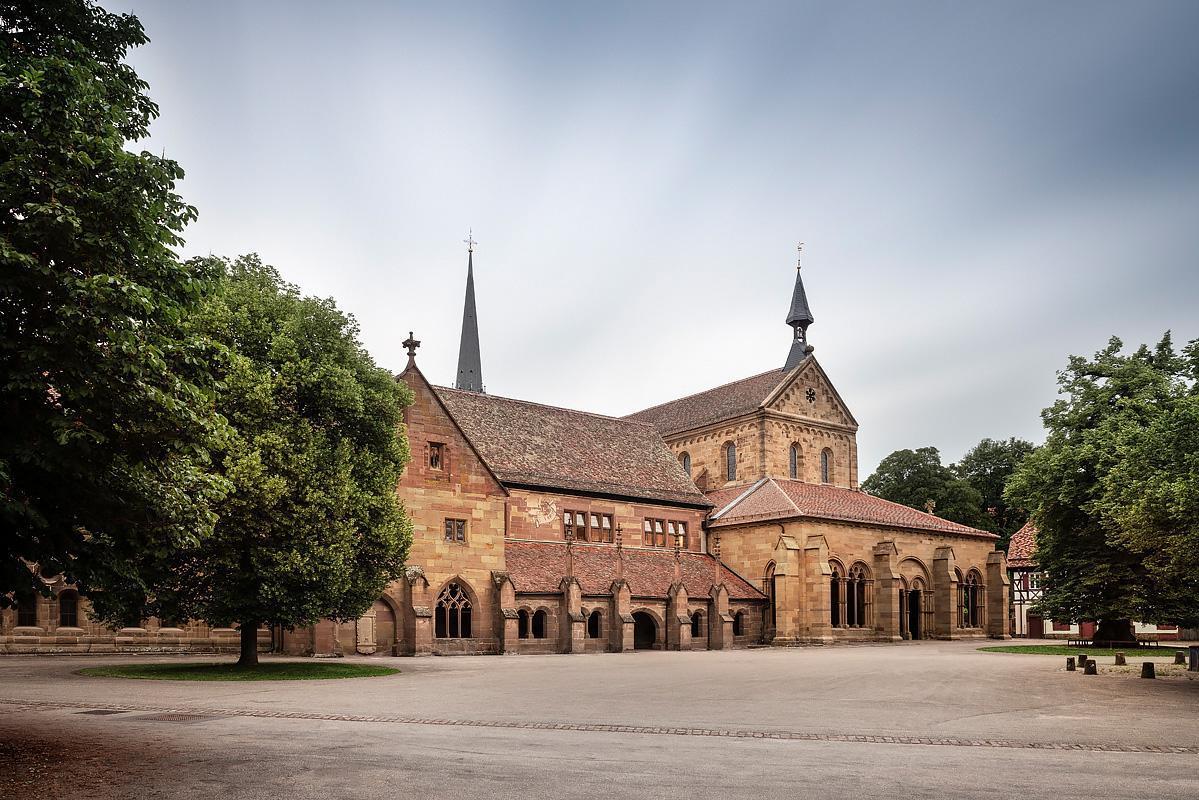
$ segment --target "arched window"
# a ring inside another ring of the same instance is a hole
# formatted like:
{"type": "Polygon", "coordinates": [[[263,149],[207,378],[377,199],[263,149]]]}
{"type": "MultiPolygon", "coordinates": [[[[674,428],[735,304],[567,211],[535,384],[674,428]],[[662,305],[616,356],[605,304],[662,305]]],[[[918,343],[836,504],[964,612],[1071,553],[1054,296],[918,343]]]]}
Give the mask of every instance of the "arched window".
{"type": "Polygon", "coordinates": [[[22,627],[37,627],[38,623],[38,617],[37,610],[38,601],[36,595],[30,594],[20,594],[17,598],[17,620],[16,625],[22,627]]]}
{"type": "Polygon", "coordinates": [[[823,483],[831,483],[832,473],[833,461],[832,451],[827,448],[821,451],[821,479],[823,483]]]}
{"type": "Polygon", "coordinates": [[[981,599],[981,577],[977,571],[972,569],[968,572],[959,588],[959,593],[961,600],[961,627],[972,628],[981,627],[980,603],[981,599]]]}
{"type": "Polygon", "coordinates": [[[696,611],[691,614],[690,621],[691,637],[696,638],[701,637],[702,627],[702,614],[700,611],[696,611]]]}
{"type": "Polygon", "coordinates": [[[841,605],[842,607],[842,589],[844,581],[844,577],[839,564],[832,564],[832,574],[830,580],[830,622],[833,627],[843,627],[841,605]]]}
{"type": "Polygon", "coordinates": [[[792,443],[789,449],[789,477],[794,480],[799,478],[799,447],[797,443],[792,443]]]}
{"type": "Polygon", "coordinates": [[[59,627],[78,627],[78,594],[73,590],[64,590],[58,595],[59,613],[59,627]]]}
{"type": "Polygon", "coordinates": [[[744,611],[738,611],[734,614],[733,621],[733,636],[739,636],[744,635],[744,611]]]}
{"type": "Polygon", "coordinates": [[[865,627],[867,618],[868,592],[868,572],[865,566],[859,563],[851,567],[846,584],[846,624],[851,627],[865,627]]]}
{"type": "Polygon", "coordinates": [[[726,481],[732,481],[736,479],[737,471],[737,460],[736,445],[732,441],[725,444],[726,476],[726,481]]]}
{"type": "Polygon", "coordinates": [[[691,474],[691,457],[688,452],[684,452],[679,456],[679,460],[685,472],[690,476],[691,474]]]}
{"type": "Polygon", "coordinates": [[[543,608],[534,613],[532,620],[532,634],[534,639],[542,639],[546,638],[546,631],[548,614],[543,608]]]}
{"type": "Polygon", "coordinates": [[[530,615],[528,611],[522,608],[518,613],[518,638],[522,639],[529,638],[530,624],[530,615]]]}
{"type": "Polygon", "coordinates": [[[763,582],[763,591],[767,596],[769,600],[769,605],[766,618],[769,624],[768,626],[771,632],[773,632],[777,624],[775,575],[776,573],[776,564],[772,560],[767,566],[763,582]]]}
{"type": "Polygon", "coordinates": [[[437,638],[471,638],[472,604],[464,589],[457,582],[452,582],[443,589],[438,599],[436,609],[435,634],[437,638]]]}
{"type": "Polygon", "coordinates": [[[601,638],[602,622],[602,615],[600,609],[594,609],[587,618],[587,637],[593,639],[597,639],[601,638]]]}

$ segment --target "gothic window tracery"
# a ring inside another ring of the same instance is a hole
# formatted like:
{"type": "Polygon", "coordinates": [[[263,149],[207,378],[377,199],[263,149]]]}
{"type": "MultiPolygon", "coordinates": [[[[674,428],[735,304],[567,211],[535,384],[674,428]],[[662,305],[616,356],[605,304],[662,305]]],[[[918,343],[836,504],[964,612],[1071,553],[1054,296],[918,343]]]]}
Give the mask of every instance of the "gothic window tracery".
{"type": "Polygon", "coordinates": [[[436,638],[472,638],[472,604],[465,590],[456,582],[450,582],[442,591],[438,598],[436,609],[436,638]]]}

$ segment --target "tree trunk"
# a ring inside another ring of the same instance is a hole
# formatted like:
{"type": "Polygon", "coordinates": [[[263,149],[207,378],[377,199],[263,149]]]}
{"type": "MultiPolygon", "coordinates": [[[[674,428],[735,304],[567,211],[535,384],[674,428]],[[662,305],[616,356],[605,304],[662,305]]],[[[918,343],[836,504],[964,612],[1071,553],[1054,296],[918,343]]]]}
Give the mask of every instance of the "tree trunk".
{"type": "Polygon", "coordinates": [[[1132,642],[1136,641],[1133,623],[1129,620],[1100,620],[1092,639],[1095,643],[1122,642],[1132,642]]]}
{"type": "Polygon", "coordinates": [[[240,629],[240,654],[238,665],[245,667],[255,667],[259,665],[257,640],[257,636],[259,624],[255,622],[242,622],[240,629]]]}

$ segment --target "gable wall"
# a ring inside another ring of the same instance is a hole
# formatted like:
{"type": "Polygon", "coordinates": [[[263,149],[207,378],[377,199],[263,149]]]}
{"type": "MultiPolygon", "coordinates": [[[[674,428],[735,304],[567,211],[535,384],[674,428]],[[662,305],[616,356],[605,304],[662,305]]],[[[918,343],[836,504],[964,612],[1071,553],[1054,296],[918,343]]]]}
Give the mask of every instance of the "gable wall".
{"type": "Polygon", "coordinates": [[[473,613],[474,636],[484,648],[497,637],[493,622],[497,616],[491,572],[504,570],[505,494],[439,404],[432,389],[419,373],[410,372],[405,379],[415,395],[413,405],[406,411],[405,420],[413,459],[399,480],[398,493],[413,521],[413,541],[408,563],[423,568],[433,601],[446,581],[458,575],[467,583],[478,601],[473,613]],[[446,518],[467,520],[467,541],[463,544],[445,542],[444,527],[446,518]],[[429,444],[435,442],[445,445],[446,455],[442,471],[429,469],[429,444]]]}
{"type": "Polygon", "coordinates": [[[763,476],[762,449],[763,418],[759,414],[734,421],[727,425],[707,428],[667,438],[665,443],[678,458],[686,451],[691,457],[691,475],[693,480],[697,479],[706,467],[708,479],[707,486],[699,487],[706,491],[728,487],[752,484],[763,476]],[[737,445],[737,473],[735,481],[726,481],[724,444],[731,441],[737,445]]]}

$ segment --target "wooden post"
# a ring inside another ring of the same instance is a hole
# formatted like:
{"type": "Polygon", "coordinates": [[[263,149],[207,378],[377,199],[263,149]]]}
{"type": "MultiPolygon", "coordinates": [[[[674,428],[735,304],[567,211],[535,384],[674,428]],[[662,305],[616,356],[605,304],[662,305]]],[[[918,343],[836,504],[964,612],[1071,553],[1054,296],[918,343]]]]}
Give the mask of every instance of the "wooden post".
{"type": "Polygon", "coordinates": [[[1175,655],[1174,664],[1179,665],[1184,665],[1187,663],[1186,658],[1186,654],[1181,650],[1176,650],[1175,655]]]}
{"type": "Polygon", "coordinates": [[[1075,658],[1073,657],[1066,657],[1066,671],[1076,671],[1075,658]]]}
{"type": "Polygon", "coordinates": [[[1126,658],[1124,653],[1120,652],[1115,654],[1115,665],[1120,666],[1126,665],[1126,658]]]}
{"type": "Polygon", "coordinates": [[[1188,671],[1193,672],[1199,672],[1199,646],[1192,645],[1188,648],[1189,652],[1189,660],[1188,671]]]}
{"type": "Polygon", "coordinates": [[[1084,675],[1097,675],[1097,665],[1095,660],[1091,659],[1087,661],[1087,662],[1084,668],[1084,675]]]}
{"type": "Polygon", "coordinates": [[[1141,678],[1154,679],[1155,677],[1155,667],[1154,662],[1145,661],[1142,666],[1141,678]]]}

